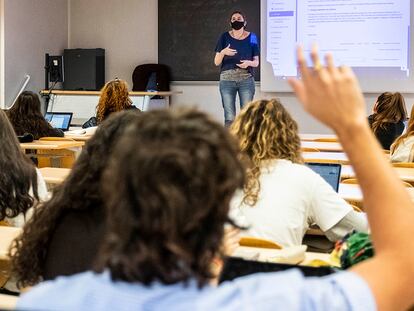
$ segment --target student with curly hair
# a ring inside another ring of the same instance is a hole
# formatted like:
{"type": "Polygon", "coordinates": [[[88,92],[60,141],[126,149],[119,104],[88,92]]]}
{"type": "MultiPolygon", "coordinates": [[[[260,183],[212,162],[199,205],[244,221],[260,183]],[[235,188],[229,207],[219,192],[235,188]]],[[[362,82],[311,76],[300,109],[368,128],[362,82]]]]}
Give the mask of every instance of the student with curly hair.
{"type": "Polygon", "coordinates": [[[403,133],[404,129],[404,123],[407,118],[407,113],[403,96],[397,92],[395,93],[385,92],[378,97],[373,110],[373,114],[369,116],[368,120],[372,130],[383,148],[383,149],[388,150],[397,137],[403,133]]]}
{"type": "Polygon", "coordinates": [[[311,224],[316,223],[331,241],[335,241],[341,238],[354,229],[361,231],[367,231],[368,227],[365,215],[354,211],[332,188],[328,183],[304,164],[301,153],[301,147],[297,124],[279,101],[275,99],[252,102],[246,106],[236,118],[231,127],[231,131],[239,141],[242,153],[248,158],[250,166],[247,172],[247,181],[243,192],[239,192],[235,197],[233,202],[234,212],[240,223],[249,227],[248,232],[251,236],[272,240],[284,246],[301,245],[303,237],[311,224]]]}
{"type": "Polygon", "coordinates": [[[94,260],[104,232],[105,222],[104,201],[103,194],[100,190],[102,175],[109,161],[109,156],[118,140],[122,137],[124,131],[139,115],[138,110],[117,113],[105,120],[85,146],[70,174],[63,183],[54,189],[52,199],[44,204],[41,209],[37,209],[34,216],[26,225],[23,234],[14,242],[12,250],[12,269],[19,286],[31,286],[42,280],[48,280],[60,275],[70,275],[90,269],[94,260]]]}
{"type": "Polygon", "coordinates": [[[22,227],[24,223],[31,215],[33,211],[32,207],[36,206],[41,201],[46,200],[48,196],[46,184],[40,173],[22,151],[14,131],[5,113],[0,109],[0,205],[0,221],[4,220],[12,226],[22,227]]]}
{"type": "Polygon", "coordinates": [[[38,139],[42,137],[63,137],[64,133],[59,129],[53,128],[45,119],[41,112],[41,106],[38,94],[28,91],[24,91],[17,99],[15,103],[6,113],[17,135],[20,136],[29,133],[33,135],[34,139],[38,139]]]}
{"type": "Polygon", "coordinates": [[[102,122],[113,112],[117,112],[128,109],[137,109],[132,103],[131,99],[129,98],[128,85],[124,80],[115,79],[106,83],[102,89],[98,104],[96,108],[96,116],[89,119],[82,127],[85,128],[99,125],[102,122]]]}

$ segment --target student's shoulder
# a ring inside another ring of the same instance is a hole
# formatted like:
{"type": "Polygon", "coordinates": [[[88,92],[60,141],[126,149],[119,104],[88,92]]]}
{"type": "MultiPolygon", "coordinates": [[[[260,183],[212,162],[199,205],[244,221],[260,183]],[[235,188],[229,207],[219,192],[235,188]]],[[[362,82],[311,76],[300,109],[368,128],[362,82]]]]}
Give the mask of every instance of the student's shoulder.
{"type": "Polygon", "coordinates": [[[283,272],[257,274],[240,278],[233,282],[225,283],[219,288],[219,294],[214,297],[221,298],[221,301],[226,301],[226,294],[229,298],[233,294],[235,304],[251,303],[250,307],[245,305],[244,308],[254,307],[259,310],[268,308],[286,310],[302,310],[307,308],[312,305],[321,310],[375,310],[375,304],[372,293],[364,280],[357,275],[351,272],[344,272],[338,273],[322,278],[306,278],[298,269],[294,269],[283,272]],[[240,296],[234,294],[236,291],[240,296]]]}
{"type": "Polygon", "coordinates": [[[34,307],[41,309],[53,309],[66,301],[69,296],[75,297],[75,296],[86,292],[88,287],[92,287],[92,284],[96,276],[92,271],[71,276],[59,277],[54,280],[43,282],[25,293],[21,295],[17,303],[17,309],[20,310],[32,309],[34,307]]]}

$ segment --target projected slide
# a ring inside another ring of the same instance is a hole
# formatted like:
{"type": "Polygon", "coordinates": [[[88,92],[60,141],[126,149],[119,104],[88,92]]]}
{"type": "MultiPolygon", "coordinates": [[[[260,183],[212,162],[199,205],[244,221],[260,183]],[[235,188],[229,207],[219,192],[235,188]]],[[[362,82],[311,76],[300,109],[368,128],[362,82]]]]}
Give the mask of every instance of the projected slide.
{"type": "Polygon", "coordinates": [[[350,66],[362,71],[395,75],[408,78],[410,65],[410,0],[377,0],[373,1],[365,0],[267,0],[267,61],[272,64],[273,72],[276,77],[297,76],[297,71],[294,51],[296,44],[302,44],[305,48],[309,48],[313,42],[317,42],[322,52],[332,52],[336,63],[350,66]]]}

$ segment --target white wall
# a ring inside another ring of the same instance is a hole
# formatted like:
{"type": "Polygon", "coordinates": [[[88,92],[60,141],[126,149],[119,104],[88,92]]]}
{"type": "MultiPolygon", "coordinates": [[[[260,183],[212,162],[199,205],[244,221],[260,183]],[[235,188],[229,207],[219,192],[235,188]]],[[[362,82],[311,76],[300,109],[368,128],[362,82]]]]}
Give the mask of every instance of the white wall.
{"type": "Polygon", "coordinates": [[[27,89],[37,92],[41,90],[44,86],[44,57],[45,53],[56,54],[60,55],[67,46],[68,36],[68,0],[4,0],[4,34],[5,46],[4,44],[5,106],[11,105],[14,98],[21,87],[26,74],[30,75],[31,79],[27,89]]]}
{"type": "Polygon", "coordinates": [[[127,80],[132,88],[132,72],[137,65],[144,63],[157,62],[158,58],[157,41],[158,26],[157,17],[157,11],[158,7],[157,0],[70,0],[70,9],[69,48],[104,48],[106,53],[106,80],[110,80],[116,77],[127,80]]]}
{"type": "MultiPolygon", "coordinates": [[[[70,0],[70,18],[69,35],[71,48],[93,48],[100,47],[106,49],[106,80],[116,77],[126,79],[131,85],[131,78],[132,72],[136,65],[148,62],[157,62],[157,47],[158,34],[157,17],[157,0],[70,0]]],[[[218,120],[223,121],[223,115],[217,83],[199,84],[179,83],[173,85],[173,90],[183,91],[182,95],[172,96],[172,105],[197,106],[211,114],[218,120]]],[[[261,93],[257,86],[255,99],[262,98],[279,97],[283,103],[298,122],[302,132],[315,133],[330,133],[328,129],[304,112],[294,96],[290,93],[275,94],[271,93],[261,93]]],[[[377,94],[364,94],[368,104],[367,113],[371,110],[377,94]]],[[[414,94],[405,95],[408,109],[411,109],[414,98],[414,94]]]]}

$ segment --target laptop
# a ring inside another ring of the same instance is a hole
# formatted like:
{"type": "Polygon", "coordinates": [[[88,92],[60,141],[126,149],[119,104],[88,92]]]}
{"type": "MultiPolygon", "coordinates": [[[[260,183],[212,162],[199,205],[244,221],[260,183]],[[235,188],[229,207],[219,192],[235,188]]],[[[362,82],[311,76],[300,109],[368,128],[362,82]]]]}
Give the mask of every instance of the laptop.
{"type": "Polygon", "coordinates": [[[332,163],[306,163],[307,166],[311,168],[314,172],[318,173],[328,184],[330,184],[335,191],[338,192],[341,175],[341,166],[340,164],[332,163]]]}
{"type": "Polygon", "coordinates": [[[68,131],[70,126],[73,114],[72,112],[49,112],[45,114],[45,119],[55,128],[61,129],[63,131],[68,131]]]}

